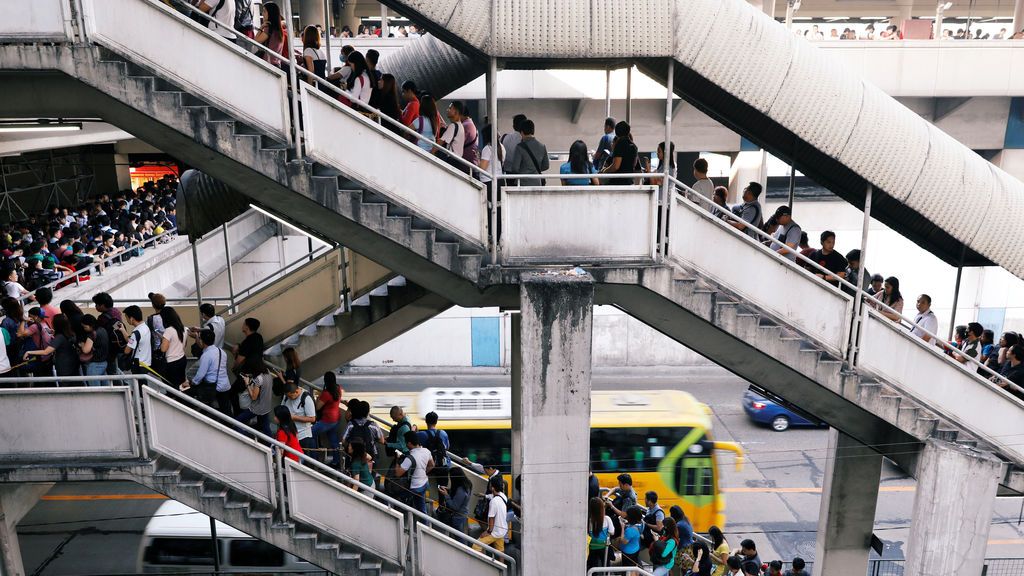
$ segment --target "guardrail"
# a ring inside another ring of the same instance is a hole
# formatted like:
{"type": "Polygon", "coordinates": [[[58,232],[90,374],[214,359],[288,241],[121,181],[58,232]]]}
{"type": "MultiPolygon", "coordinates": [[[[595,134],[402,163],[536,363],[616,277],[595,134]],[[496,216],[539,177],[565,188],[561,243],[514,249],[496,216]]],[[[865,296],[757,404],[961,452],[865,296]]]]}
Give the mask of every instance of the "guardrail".
{"type": "Polygon", "coordinates": [[[0,436],[11,440],[0,446],[0,460],[40,462],[41,456],[70,463],[83,456],[110,457],[112,451],[123,459],[148,459],[157,453],[243,492],[274,507],[278,522],[300,521],[356,544],[404,567],[415,566],[415,573],[433,574],[446,573],[449,566],[472,568],[465,573],[513,576],[517,572],[514,559],[494,549],[473,550],[474,539],[310,457],[248,427],[146,374],[96,377],[20,378],[19,383],[54,385],[58,387],[0,389],[3,406],[18,409],[0,419],[0,436]],[[53,405],[81,405],[82,401],[92,409],[75,411],[79,425],[59,427],[64,433],[25,435],[33,416],[53,410],[53,405]],[[341,526],[335,520],[354,516],[323,514],[338,510],[339,505],[367,521],[341,526]],[[100,378],[116,382],[112,387],[83,386],[100,378]],[[309,494],[315,489],[314,498],[306,499],[301,493],[309,494]]]}

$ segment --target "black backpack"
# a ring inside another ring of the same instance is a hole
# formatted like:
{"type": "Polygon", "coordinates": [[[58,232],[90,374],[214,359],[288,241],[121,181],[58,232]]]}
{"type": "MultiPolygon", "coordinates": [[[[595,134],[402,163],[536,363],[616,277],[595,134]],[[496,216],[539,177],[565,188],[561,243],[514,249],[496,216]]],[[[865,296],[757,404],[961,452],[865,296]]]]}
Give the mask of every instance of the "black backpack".
{"type": "Polygon", "coordinates": [[[243,33],[253,29],[253,21],[251,9],[251,0],[234,0],[235,4],[235,14],[234,27],[236,31],[243,33]]]}
{"type": "MultiPolygon", "coordinates": [[[[478,523],[485,528],[488,524],[488,519],[490,499],[484,497],[480,497],[474,509],[473,516],[478,523]]],[[[503,494],[498,496],[492,496],[492,498],[496,497],[504,499],[507,510],[508,501],[507,499],[503,494]]]]}
{"type": "Polygon", "coordinates": [[[426,447],[430,453],[436,467],[444,467],[447,459],[447,450],[442,442],[439,430],[428,430],[426,431],[427,437],[426,447]]]}
{"type": "Polygon", "coordinates": [[[97,323],[99,327],[107,331],[109,344],[108,357],[108,361],[116,361],[118,357],[124,350],[127,345],[127,340],[120,329],[123,324],[115,319],[113,316],[106,312],[100,315],[99,321],[97,323]]]}
{"type": "Polygon", "coordinates": [[[351,424],[352,428],[350,434],[349,443],[360,442],[364,444],[366,453],[370,455],[371,459],[377,460],[377,444],[371,429],[371,423],[368,419],[366,423],[361,425],[354,421],[351,424]]]}
{"type": "Polygon", "coordinates": [[[672,558],[672,554],[666,554],[667,540],[658,540],[651,545],[649,551],[651,563],[655,566],[662,566],[668,563],[672,558]]]}
{"type": "Polygon", "coordinates": [[[641,545],[648,548],[655,540],[657,536],[648,524],[656,524],[656,513],[662,509],[658,508],[657,509],[653,509],[646,514],[643,519],[643,528],[641,536],[641,545]]]}

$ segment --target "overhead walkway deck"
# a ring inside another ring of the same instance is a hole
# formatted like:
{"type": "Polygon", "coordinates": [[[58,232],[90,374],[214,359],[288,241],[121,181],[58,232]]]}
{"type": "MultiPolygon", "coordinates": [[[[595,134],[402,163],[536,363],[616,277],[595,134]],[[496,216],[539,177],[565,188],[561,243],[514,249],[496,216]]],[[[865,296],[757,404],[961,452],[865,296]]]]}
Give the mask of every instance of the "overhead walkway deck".
{"type": "Polygon", "coordinates": [[[386,0],[382,1],[478,62],[452,64],[453,50],[415,48],[408,62],[393,53],[388,61],[404,70],[419,67],[419,77],[440,77],[447,87],[459,73],[464,84],[480,74],[480,62],[493,55],[507,68],[579,67],[635,64],[654,78],[666,80],[669,58],[675,62],[674,92],[703,112],[777,156],[792,162],[796,169],[858,207],[863,207],[868,183],[883,194],[874,201],[873,216],[954,266],[994,263],[1024,278],[1024,254],[1007,246],[1006,234],[1019,234],[1011,223],[1024,220],[1024,185],[938,129],[850,69],[845,60],[800,38],[747,2],[740,0],[657,0],[602,4],[596,9],[590,0],[570,0],[554,3],[513,0],[386,0]]]}

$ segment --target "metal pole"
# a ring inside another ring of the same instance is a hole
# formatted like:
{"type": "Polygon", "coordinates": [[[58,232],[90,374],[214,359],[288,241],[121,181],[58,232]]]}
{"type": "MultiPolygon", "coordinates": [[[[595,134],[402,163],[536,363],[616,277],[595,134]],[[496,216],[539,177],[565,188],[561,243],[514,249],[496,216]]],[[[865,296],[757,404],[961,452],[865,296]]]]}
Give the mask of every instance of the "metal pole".
{"type": "Polygon", "coordinates": [[[962,249],[960,261],[957,271],[953,300],[950,323],[948,332],[947,341],[952,342],[956,318],[959,295],[961,283],[964,259],[965,259],[966,245],[964,245],[962,249]]]}
{"type": "Polygon", "coordinates": [[[850,329],[850,341],[847,347],[849,365],[856,366],[858,347],[862,332],[863,318],[863,301],[865,296],[863,288],[863,280],[865,275],[866,253],[871,215],[873,192],[873,186],[869,183],[866,188],[866,194],[862,230],[860,263],[855,281],[856,292],[853,304],[853,314],[850,329]]]}
{"type": "Polygon", "coordinates": [[[198,256],[197,255],[196,244],[194,241],[191,246],[194,268],[194,272],[196,285],[196,294],[197,306],[202,306],[202,299],[201,280],[199,268],[198,256]]]}
{"type": "Polygon", "coordinates": [[[663,257],[667,257],[668,231],[668,222],[669,206],[672,199],[670,179],[673,161],[672,152],[672,116],[674,89],[674,59],[669,57],[666,87],[665,130],[665,135],[662,165],[663,178],[661,216],[661,236],[659,237],[660,249],[663,257]]]}
{"type": "Polygon", "coordinates": [[[340,247],[341,252],[340,257],[340,265],[341,283],[343,310],[347,313],[350,309],[350,292],[348,278],[348,248],[340,247]]]}
{"type": "Polygon", "coordinates": [[[229,289],[229,295],[230,313],[234,314],[235,308],[235,297],[233,277],[231,253],[230,250],[227,225],[225,222],[222,226],[223,237],[227,269],[227,274],[229,289]]]}
{"type": "Polygon", "coordinates": [[[632,126],[631,121],[631,114],[632,102],[631,98],[632,94],[632,66],[627,68],[626,104],[626,122],[632,126]]]}
{"type": "Polygon", "coordinates": [[[790,169],[789,190],[789,194],[788,205],[792,211],[795,201],[795,167],[791,162],[790,169]]]}
{"type": "Polygon", "coordinates": [[[381,38],[383,39],[388,37],[388,9],[385,4],[381,3],[381,38]]]}
{"type": "Polygon", "coordinates": [[[214,575],[220,575],[220,552],[217,537],[216,522],[214,518],[210,516],[209,520],[211,537],[214,555],[214,575]]]}
{"type": "Polygon", "coordinates": [[[611,89],[610,85],[611,77],[611,70],[609,67],[606,71],[606,87],[605,108],[606,112],[605,116],[606,118],[611,117],[611,89]]]}
{"type": "Polygon", "coordinates": [[[325,39],[326,61],[327,59],[326,68],[327,72],[330,73],[333,69],[331,51],[331,28],[330,24],[332,19],[330,0],[324,0],[324,15],[325,23],[324,27],[325,33],[325,39]]]}
{"type": "Polygon", "coordinates": [[[501,165],[501,161],[499,157],[499,140],[498,136],[497,59],[493,55],[490,59],[488,78],[488,105],[491,129],[491,144],[492,149],[490,165],[491,180],[490,185],[490,209],[489,213],[491,236],[492,263],[498,263],[498,207],[500,203],[498,169],[501,165]]]}
{"type": "Polygon", "coordinates": [[[314,258],[313,253],[313,241],[312,237],[307,236],[307,245],[309,256],[307,261],[312,262],[314,258]]]}
{"type": "Polygon", "coordinates": [[[290,0],[284,2],[286,25],[288,40],[286,44],[286,48],[288,52],[289,74],[291,104],[293,127],[293,143],[297,160],[303,157],[301,146],[301,123],[299,115],[299,107],[298,98],[299,90],[297,82],[296,60],[292,43],[295,37],[294,30],[293,19],[290,0]]]}

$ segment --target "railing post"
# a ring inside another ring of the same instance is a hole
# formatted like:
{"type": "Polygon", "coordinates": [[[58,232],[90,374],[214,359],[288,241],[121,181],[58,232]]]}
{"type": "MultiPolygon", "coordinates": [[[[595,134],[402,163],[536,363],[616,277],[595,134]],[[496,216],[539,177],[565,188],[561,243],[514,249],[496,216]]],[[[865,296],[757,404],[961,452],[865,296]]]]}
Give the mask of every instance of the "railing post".
{"type": "Polygon", "coordinates": [[[861,244],[861,253],[857,276],[854,280],[856,288],[850,327],[848,332],[847,349],[847,361],[851,367],[856,367],[859,348],[859,343],[862,332],[865,294],[863,288],[863,283],[866,267],[866,251],[871,215],[873,192],[873,186],[869,183],[866,188],[861,244]]]}
{"type": "Polygon", "coordinates": [[[301,142],[301,124],[298,99],[299,93],[299,87],[297,81],[296,63],[293,44],[295,38],[291,4],[290,1],[283,2],[285,14],[287,35],[288,39],[286,45],[288,53],[289,73],[289,79],[292,115],[293,123],[293,143],[297,160],[303,157],[301,142]]]}
{"type": "Polygon", "coordinates": [[[138,378],[134,378],[131,385],[134,413],[138,423],[138,435],[141,459],[145,460],[149,458],[148,449],[148,441],[146,433],[146,426],[144,420],[144,413],[142,407],[143,400],[142,395],[142,388],[138,378]]]}
{"type": "MultiPolygon", "coordinates": [[[[492,55],[489,62],[488,83],[488,110],[491,129],[491,142],[485,144],[490,144],[492,150],[489,168],[490,174],[489,197],[485,203],[489,208],[488,216],[490,220],[490,235],[491,239],[492,263],[497,264],[498,260],[498,207],[500,202],[498,173],[501,162],[499,151],[498,120],[497,73],[498,75],[497,59],[492,55]]],[[[494,44],[494,39],[492,35],[492,47],[494,44]]]]}
{"type": "Polygon", "coordinates": [[[348,266],[347,257],[348,249],[342,246],[338,248],[341,251],[340,256],[340,265],[339,269],[341,277],[341,285],[343,310],[347,313],[350,309],[350,303],[351,293],[348,278],[348,266]]]}
{"type": "Polygon", "coordinates": [[[278,502],[277,507],[278,518],[280,523],[286,524],[288,519],[285,496],[284,460],[282,454],[282,450],[276,446],[272,448],[274,456],[275,474],[275,479],[278,502]]]}
{"type": "Polygon", "coordinates": [[[672,155],[672,119],[674,88],[674,58],[667,58],[666,104],[665,127],[665,137],[663,149],[662,169],[663,175],[661,215],[661,228],[658,237],[662,261],[667,258],[669,201],[671,201],[671,169],[674,159],[672,155]]]}
{"type": "Polygon", "coordinates": [[[194,269],[194,274],[196,286],[196,293],[197,306],[201,307],[203,302],[202,293],[200,271],[196,246],[196,242],[191,242],[191,247],[194,269]]]}
{"type": "Polygon", "coordinates": [[[234,314],[235,310],[235,294],[233,277],[231,251],[230,249],[227,224],[222,222],[222,228],[226,261],[229,292],[229,309],[231,314],[234,314]]]}
{"type": "Polygon", "coordinates": [[[416,517],[410,509],[406,514],[407,516],[407,526],[409,533],[408,548],[408,554],[409,566],[406,573],[412,576],[418,576],[419,572],[419,567],[417,529],[416,517]]]}

